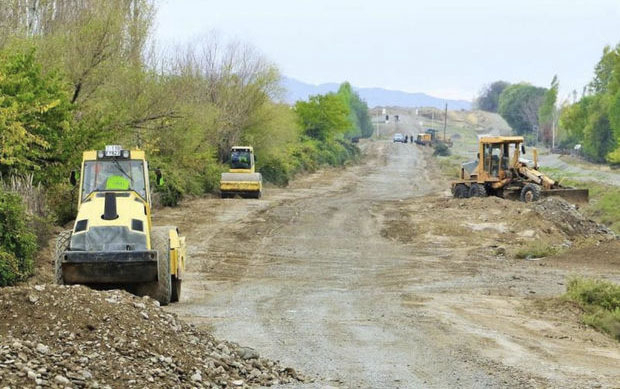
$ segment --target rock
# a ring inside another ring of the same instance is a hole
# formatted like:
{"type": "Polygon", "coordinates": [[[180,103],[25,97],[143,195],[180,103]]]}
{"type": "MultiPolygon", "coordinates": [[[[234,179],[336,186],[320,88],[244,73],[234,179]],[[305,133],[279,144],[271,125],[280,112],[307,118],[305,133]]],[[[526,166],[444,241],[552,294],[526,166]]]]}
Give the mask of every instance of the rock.
{"type": "Polygon", "coordinates": [[[236,380],[232,381],[232,383],[234,386],[241,386],[245,383],[244,382],[243,380],[236,380]]]}
{"type": "Polygon", "coordinates": [[[45,285],[35,285],[34,288],[35,290],[40,291],[44,291],[45,289],[45,285]]]}
{"type": "Polygon", "coordinates": [[[54,379],[55,381],[56,382],[63,385],[67,385],[70,384],[70,380],[65,377],[61,375],[56,375],[54,379]]]}
{"type": "Polygon", "coordinates": [[[249,347],[240,347],[238,351],[240,357],[244,360],[254,359],[258,359],[259,358],[259,354],[253,349],[249,347]]]}
{"type": "Polygon", "coordinates": [[[148,314],[144,311],[141,311],[140,313],[143,318],[147,320],[149,319],[149,318],[148,314]]]}
{"type": "Polygon", "coordinates": [[[40,353],[41,354],[47,354],[49,351],[49,347],[44,345],[40,343],[36,345],[36,351],[40,353]]]}
{"type": "Polygon", "coordinates": [[[193,382],[202,382],[202,378],[201,373],[202,372],[198,371],[197,372],[193,374],[190,378],[193,382]]]}
{"type": "Polygon", "coordinates": [[[40,299],[36,296],[31,294],[29,295],[28,296],[28,301],[33,304],[34,304],[40,299]]]}
{"type": "Polygon", "coordinates": [[[27,374],[28,378],[33,379],[31,380],[35,380],[37,379],[37,375],[34,371],[30,370],[28,370],[27,374]]]}
{"type": "Polygon", "coordinates": [[[145,304],[140,302],[138,303],[139,302],[134,302],[133,305],[135,308],[141,309],[145,309],[146,307],[146,305],[145,304]]]}

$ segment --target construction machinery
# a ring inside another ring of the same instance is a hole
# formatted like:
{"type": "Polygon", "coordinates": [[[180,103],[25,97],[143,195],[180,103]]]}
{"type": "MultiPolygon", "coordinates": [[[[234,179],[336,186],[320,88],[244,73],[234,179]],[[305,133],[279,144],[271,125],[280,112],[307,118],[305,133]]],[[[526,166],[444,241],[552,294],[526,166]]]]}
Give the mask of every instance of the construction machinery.
{"type": "Polygon", "coordinates": [[[423,133],[418,134],[417,138],[414,142],[420,145],[435,145],[439,143],[442,143],[449,147],[451,147],[453,144],[449,137],[440,135],[437,130],[431,128],[427,128],[423,133]]]}
{"type": "MultiPolygon", "coordinates": [[[[185,238],[180,236],[177,228],[172,226],[153,227],[151,220],[151,196],[148,165],[143,150],[124,150],[119,146],[106,146],[104,150],[84,152],[79,179],[79,188],[77,217],[72,230],[63,231],[56,242],[55,275],[57,284],[83,284],[106,288],[121,287],[141,296],[147,295],[157,300],[162,306],[179,300],[186,259],[185,238]]],[[[156,168],[155,173],[158,186],[164,182],[160,170],[156,168]]],[[[71,184],[78,185],[77,171],[71,173],[71,184]]]]}
{"type": "Polygon", "coordinates": [[[426,134],[430,134],[431,138],[431,144],[434,145],[438,143],[442,143],[451,148],[453,144],[451,138],[447,136],[442,134],[436,130],[431,128],[426,129],[426,134]]]}
{"type": "Polygon", "coordinates": [[[262,194],[262,174],[255,172],[255,167],[256,157],[251,146],[233,146],[231,150],[230,168],[228,173],[221,173],[220,192],[222,198],[233,197],[237,195],[244,197],[260,198],[262,194]]]}
{"type": "Polygon", "coordinates": [[[425,146],[427,145],[431,145],[432,141],[432,137],[431,134],[427,133],[419,133],[415,141],[416,144],[425,146]]]}
{"type": "Polygon", "coordinates": [[[574,203],[588,202],[588,189],[577,189],[563,186],[540,171],[538,165],[537,150],[533,149],[533,161],[526,160],[520,157],[525,154],[524,138],[520,136],[479,136],[478,160],[462,164],[459,181],[452,182],[452,192],[455,198],[480,197],[493,195],[505,198],[516,198],[526,202],[538,201],[541,197],[552,196],[560,196],[574,203]]]}

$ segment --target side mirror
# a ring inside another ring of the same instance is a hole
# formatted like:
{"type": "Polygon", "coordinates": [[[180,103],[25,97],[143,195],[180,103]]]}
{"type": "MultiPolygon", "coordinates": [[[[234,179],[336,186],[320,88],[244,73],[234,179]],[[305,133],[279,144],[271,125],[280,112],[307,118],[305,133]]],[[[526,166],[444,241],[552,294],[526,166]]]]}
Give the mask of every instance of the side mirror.
{"type": "Polygon", "coordinates": [[[256,155],[254,155],[254,162],[258,162],[258,159],[256,155]]]}
{"type": "Polygon", "coordinates": [[[164,182],[161,170],[158,167],[156,170],[155,168],[156,180],[156,184],[157,186],[161,186],[165,183],[164,182]]]}
{"type": "Polygon", "coordinates": [[[525,155],[526,153],[525,147],[522,143],[521,148],[521,153],[525,155]]]}
{"type": "Polygon", "coordinates": [[[480,157],[480,153],[477,153],[477,158],[479,161],[480,157]]]}
{"type": "Polygon", "coordinates": [[[77,172],[76,170],[72,170],[70,174],[70,181],[71,185],[76,186],[77,184],[77,172]]]}

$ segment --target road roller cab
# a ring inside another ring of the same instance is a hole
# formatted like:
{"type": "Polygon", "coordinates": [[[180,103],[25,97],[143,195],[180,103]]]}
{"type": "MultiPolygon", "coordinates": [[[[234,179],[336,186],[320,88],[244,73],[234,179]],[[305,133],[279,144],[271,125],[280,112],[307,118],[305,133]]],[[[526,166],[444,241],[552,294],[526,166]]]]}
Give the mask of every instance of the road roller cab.
{"type": "MultiPolygon", "coordinates": [[[[60,284],[82,284],[124,287],[137,294],[151,296],[164,305],[180,298],[181,283],[186,257],[185,238],[180,237],[176,227],[153,227],[151,220],[151,196],[148,165],[143,150],[125,150],[118,146],[106,146],[105,150],[84,152],[79,179],[78,210],[74,228],[61,234],[58,240],[56,256],[56,281],[60,284]]],[[[72,184],[77,185],[78,177],[74,171],[71,177],[72,184]]],[[[159,185],[164,181],[158,168],[156,174],[159,185]]]]}

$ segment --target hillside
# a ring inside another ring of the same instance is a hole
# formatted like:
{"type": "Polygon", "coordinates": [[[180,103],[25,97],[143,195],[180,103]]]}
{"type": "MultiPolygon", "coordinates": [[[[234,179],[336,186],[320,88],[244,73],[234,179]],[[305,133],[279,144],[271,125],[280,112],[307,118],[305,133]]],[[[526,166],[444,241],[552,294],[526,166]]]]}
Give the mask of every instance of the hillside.
{"type": "MultiPolygon", "coordinates": [[[[428,107],[443,108],[446,102],[451,110],[470,110],[472,105],[471,102],[463,100],[452,100],[435,97],[422,93],[414,93],[378,88],[362,88],[354,87],[353,89],[359,93],[360,97],[366,101],[370,107],[379,106],[422,107],[428,107]]],[[[283,98],[284,102],[291,104],[298,100],[305,100],[311,95],[322,94],[338,90],[339,84],[335,83],[326,83],[318,85],[309,84],[292,78],[282,77],[281,85],[285,90],[283,98]]]]}

